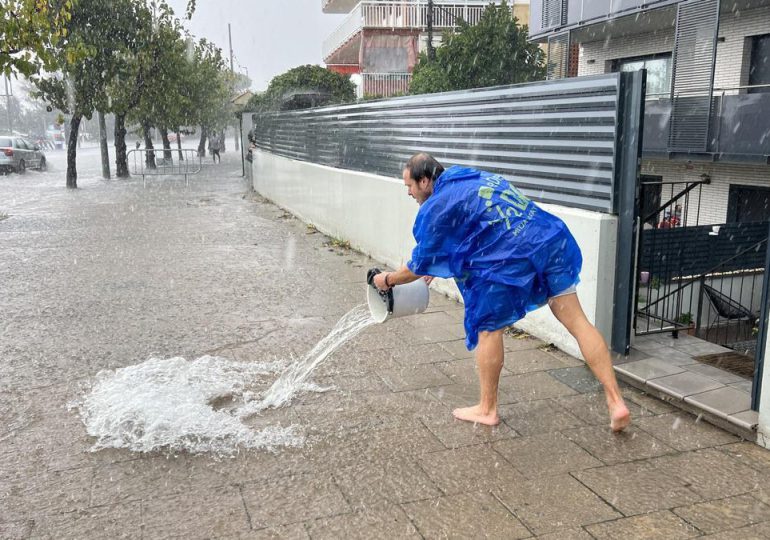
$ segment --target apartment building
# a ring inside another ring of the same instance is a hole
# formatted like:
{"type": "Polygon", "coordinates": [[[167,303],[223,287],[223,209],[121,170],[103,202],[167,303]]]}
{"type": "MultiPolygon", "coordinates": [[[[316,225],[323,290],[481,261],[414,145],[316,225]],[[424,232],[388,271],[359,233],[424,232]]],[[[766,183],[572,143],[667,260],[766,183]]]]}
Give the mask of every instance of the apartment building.
{"type": "Polygon", "coordinates": [[[687,1],[597,0],[532,0],[531,5],[530,40],[549,46],[549,76],[554,78],[641,69],[647,69],[647,91],[642,168],[646,206],[651,209],[669,194],[671,183],[703,183],[689,195],[687,212],[678,221],[678,225],[770,221],[770,0],[691,0],[687,1]]]}
{"type": "MultiPolygon", "coordinates": [[[[339,73],[350,74],[357,84],[359,96],[389,96],[407,93],[419,52],[426,50],[428,40],[428,20],[432,12],[433,44],[438,47],[443,32],[457,27],[460,19],[471,24],[477,23],[487,5],[501,1],[477,0],[434,1],[430,10],[428,0],[322,0],[323,13],[347,13],[341,25],[323,42],[323,58],[328,68],[339,73]]],[[[508,2],[522,25],[529,22],[529,0],[508,2]]]]}

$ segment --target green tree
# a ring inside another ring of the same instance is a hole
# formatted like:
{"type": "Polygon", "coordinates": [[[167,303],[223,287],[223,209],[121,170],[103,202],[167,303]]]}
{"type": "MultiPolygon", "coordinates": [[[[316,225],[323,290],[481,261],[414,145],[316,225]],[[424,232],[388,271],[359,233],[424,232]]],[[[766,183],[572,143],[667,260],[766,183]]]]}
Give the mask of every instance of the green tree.
{"type": "Polygon", "coordinates": [[[106,91],[110,82],[118,73],[123,44],[131,42],[135,36],[135,18],[137,0],[114,0],[108,3],[101,0],[80,0],[72,6],[71,16],[66,25],[65,38],[61,39],[54,54],[54,60],[60,71],[51,75],[37,76],[33,78],[37,94],[57,108],[71,115],[69,124],[66,184],[69,188],[77,188],[76,152],[80,124],[83,118],[90,119],[95,110],[106,110],[108,99],[106,91]]]}
{"type": "Polygon", "coordinates": [[[0,5],[0,73],[7,75],[18,73],[28,76],[35,74],[42,67],[49,71],[55,70],[55,51],[61,39],[65,38],[73,4],[72,0],[41,1],[37,0],[3,0],[0,5]]]}
{"type": "Polygon", "coordinates": [[[543,51],[535,44],[527,42],[528,26],[520,26],[506,2],[496,5],[489,5],[484,11],[478,24],[470,25],[461,21],[457,33],[445,33],[442,45],[437,49],[435,62],[430,62],[424,54],[415,69],[409,93],[417,94],[512,84],[541,80],[545,77],[545,61],[543,51]]]}
{"type": "Polygon", "coordinates": [[[248,108],[255,111],[305,108],[316,105],[334,103],[355,102],[355,86],[348,77],[319,66],[311,65],[305,65],[291,69],[285,73],[277,76],[272,79],[265,92],[253,96],[249,102],[248,108]],[[303,94],[307,99],[302,99],[303,94]]]}

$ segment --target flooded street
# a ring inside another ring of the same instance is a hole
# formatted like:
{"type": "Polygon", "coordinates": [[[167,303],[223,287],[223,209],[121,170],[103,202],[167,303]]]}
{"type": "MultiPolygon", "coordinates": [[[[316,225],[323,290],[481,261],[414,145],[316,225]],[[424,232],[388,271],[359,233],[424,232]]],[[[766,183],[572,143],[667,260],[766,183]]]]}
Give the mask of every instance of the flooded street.
{"type": "Polygon", "coordinates": [[[238,154],[225,152],[221,165],[208,165],[185,186],[182,178],[111,180],[100,179],[98,147],[83,147],[79,153],[79,190],[64,189],[64,153],[49,152],[49,172],[0,177],[0,257],[0,538],[401,538],[474,537],[523,538],[551,534],[553,538],[589,538],[622,531],[686,537],[746,527],[745,534],[768,535],[770,465],[765,451],[630,388],[624,388],[635,424],[624,436],[610,434],[602,394],[579,361],[524,335],[504,337],[509,356],[500,385],[501,425],[491,429],[452,420],[451,409],[472,402],[478,391],[473,358],[463,345],[462,306],[433,292],[427,313],[370,326],[325,358],[308,377],[302,369],[291,375],[304,388],[285,405],[242,418],[247,433],[229,425],[249,392],[260,395],[290,366],[297,366],[348,312],[365,301],[366,270],[378,263],[349,249],[247,191],[238,154]],[[136,419],[157,419],[141,432],[156,437],[145,446],[89,435],[83,399],[97,399],[102,427],[119,418],[123,429],[136,419]],[[266,444],[250,444],[237,434],[264,434],[266,444]],[[161,437],[184,425],[187,437],[161,437]],[[178,441],[202,443],[196,451],[178,441]]]}

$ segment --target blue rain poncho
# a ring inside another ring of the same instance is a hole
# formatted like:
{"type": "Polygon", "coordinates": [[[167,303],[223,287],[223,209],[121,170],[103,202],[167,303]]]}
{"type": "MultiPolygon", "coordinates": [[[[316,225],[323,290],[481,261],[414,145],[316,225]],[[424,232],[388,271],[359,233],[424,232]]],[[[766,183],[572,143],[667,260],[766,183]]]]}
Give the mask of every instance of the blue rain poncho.
{"type": "Polygon", "coordinates": [[[434,183],[433,193],[420,207],[412,230],[417,244],[407,265],[414,274],[455,279],[465,304],[466,347],[471,350],[478,344],[478,331],[492,331],[506,327],[523,318],[527,312],[544,305],[550,297],[560,294],[577,284],[582,262],[580,250],[565,224],[558,218],[544,211],[501,176],[469,168],[454,166],[445,170],[434,183]]]}

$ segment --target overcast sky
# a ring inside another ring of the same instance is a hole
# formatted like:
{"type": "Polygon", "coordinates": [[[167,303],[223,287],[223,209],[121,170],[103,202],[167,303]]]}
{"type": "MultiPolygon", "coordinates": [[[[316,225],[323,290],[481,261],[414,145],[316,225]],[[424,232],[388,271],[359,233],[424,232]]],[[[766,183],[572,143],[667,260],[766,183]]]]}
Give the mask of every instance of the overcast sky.
{"type": "Polygon", "coordinates": [[[323,40],[342,22],[344,15],[324,14],[321,10],[322,0],[197,0],[197,9],[191,21],[183,20],[187,0],[167,0],[177,16],[196,37],[206,37],[222,49],[223,55],[229,63],[228,24],[231,23],[232,41],[236,71],[248,72],[254,90],[264,90],[273,77],[299,65],[314,64],[323,65],[321,49],[323,40]]]}

